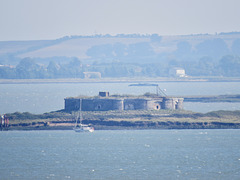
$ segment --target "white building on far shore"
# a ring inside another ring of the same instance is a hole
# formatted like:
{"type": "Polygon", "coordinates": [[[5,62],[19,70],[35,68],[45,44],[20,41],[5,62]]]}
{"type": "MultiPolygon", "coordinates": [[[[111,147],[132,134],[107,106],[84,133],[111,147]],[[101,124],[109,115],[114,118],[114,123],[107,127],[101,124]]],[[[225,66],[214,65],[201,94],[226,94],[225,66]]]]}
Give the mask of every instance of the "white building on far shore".
{"type": "Polygon", "coordinates": [[[173,69],[172,67],[169,71],[169,76],[174,77],[187,77],[187,76],[184,69],[183,68],[175,67],[173,69]]]}

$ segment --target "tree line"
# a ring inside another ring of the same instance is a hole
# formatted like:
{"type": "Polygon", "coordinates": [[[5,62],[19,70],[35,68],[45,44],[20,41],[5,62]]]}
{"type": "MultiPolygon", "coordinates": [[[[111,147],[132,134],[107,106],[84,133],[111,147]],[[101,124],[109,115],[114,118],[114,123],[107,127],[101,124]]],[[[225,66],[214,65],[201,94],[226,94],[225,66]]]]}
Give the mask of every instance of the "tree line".
{"type": "Polygon", "coordinates": [[[226,55],[217,60],[210,58],[212,57],[205,56],[201,58],[197,61],[179,61],[174,59],[170,59],[166,61],[162,62],[154,62],[146,60],[145,63],[130,63],[118,61],[114,61],[106,63],[95,61],[91,64],[85,64],[77,58],[72,58],[72,60],[64,64],[58,63],[54,61],[50,61],[47,66],[38,64],[34,59],[29,58],[25,58],[20,61],[15,67],[7,66],[0,66],[0,79],[42,79],[65,78],[84,78],[84,72],[100,72],[103,77],[111,77],[115,78],[120,77],[169,77],[169,71],[171,68],[178,67],[185,69],[187,75],[192,76],[213,76],[236,77],[240,77],[240,56],[232,55],[226,55]]]}
{"type": "MultiPolygon", "coordinates": [[[[235,39],[230,43],[218,37],[216,38],[208,38],[194,45],[190,40],[178,41],[173,45],[165,45],[161,37],[156,34],[142,36],[137,34],[127,35],[122,35],[120,34],[115,36],[105,35],[96,35],[91,38],[103,38],[101,37],[112,38],[118,37],[127,38],[139,38],[141,41],[129,44],[122,41],[110,44],[101,44],[92,46],[84,53],[90,58],[83,60],[81,60],[75,57],[52,57],[40,59],[41,58],[26,58],[20,59],[18,55],[13,53],[1,55],[0,60],[0,78],[13,79],[34,79],[69,78],[84,78],[84,72],[100,72],[102,77],[167,77],[171,68],[177,67],[184,68],[188,76],[215,76],[236,77],[240,77],[240,39],[235,39]],[[161,50],[165,48],[170,48],[172,51],[161,50]]],[[[89,38],[84,36],[66,37],[52,42],[43,42],[49,45],[70,39],[79,38],[89,38]]],[[[40,48],[34,45],[33,49],[40,48]]],[[[190,37],[194,39],[194,36],[190,37]]]]}

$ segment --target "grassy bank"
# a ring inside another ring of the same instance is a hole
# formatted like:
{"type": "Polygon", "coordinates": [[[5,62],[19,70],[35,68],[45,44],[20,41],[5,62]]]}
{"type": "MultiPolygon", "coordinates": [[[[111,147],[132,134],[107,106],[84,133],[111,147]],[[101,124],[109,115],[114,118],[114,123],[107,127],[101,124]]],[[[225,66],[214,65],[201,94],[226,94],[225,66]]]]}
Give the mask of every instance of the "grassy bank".
{"type": "MultiPolygon", "coordinates": [[[[156,111],[155,110],[149,111],[135,111],[111,111],[89,112],[83,112],[83,123],[87,124],[91,124],[97,129],[209,129],[236,128],[240,128],[240,111],[218,111],[206,113],[196,113],[189,111],[164,110],[156,111]]],[[[34,130],[37,129],[52,130],[56,129],[61,130],[73,129],[75,122],[75,117],[74,113],[69,113],[62,111],[58,111],[56,112],[46,113],[38,115],[27,113],[17,113],[7,114],[10,123],[9,126],[9,130],[34,130]]]]}
{"type": "Polygon", "coordinates": [[[205,103],[214,102],[240,102],[240,95],[238,94],[234,95],[226,95],[210,96],[187,96],[183,97],[185,102],[201,102],[205,103]]]}

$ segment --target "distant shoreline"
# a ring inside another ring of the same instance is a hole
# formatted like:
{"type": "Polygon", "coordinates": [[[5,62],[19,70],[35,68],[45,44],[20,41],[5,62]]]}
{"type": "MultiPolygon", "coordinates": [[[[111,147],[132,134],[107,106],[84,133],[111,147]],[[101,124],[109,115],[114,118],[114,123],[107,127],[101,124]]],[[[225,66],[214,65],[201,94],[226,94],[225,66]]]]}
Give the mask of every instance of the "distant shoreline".
{"type": "Polygon", "coordinates": [[[111,78],[91,79],[69,78],[65,79],[0,79],[0,84],[35,84],[54,83],[130,83],[149,82],[240,82],[240,78],[216,77],[199,77],[179,78],[171,78],[165,77],[153,78],[149,78],[144,77],[140,78],[111,78]]]}

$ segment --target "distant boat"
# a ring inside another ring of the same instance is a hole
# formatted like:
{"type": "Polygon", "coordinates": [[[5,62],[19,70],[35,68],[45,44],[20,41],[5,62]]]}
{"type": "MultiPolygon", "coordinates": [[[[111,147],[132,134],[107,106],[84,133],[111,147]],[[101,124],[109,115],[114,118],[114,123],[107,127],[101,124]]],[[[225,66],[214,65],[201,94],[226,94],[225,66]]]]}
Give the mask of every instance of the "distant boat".
{"type": "Polygon", "coordinates": [[[79,124],[77,125],[72,129],[76,132],[94,132],[94,128],[88,125],[83,124],[79,124]]]}
{"type": "Polygon", "coordinates": [[[74,128],[72,129],[76,132],[92,132],[94,131],[94,127],[90,126],[91,125],[82,124],[82,113],[81,109],[82,103],[82,99],[80,99],[80,111],[79,111],[77,116],[76,119],[76,123],[74,128]]]}

